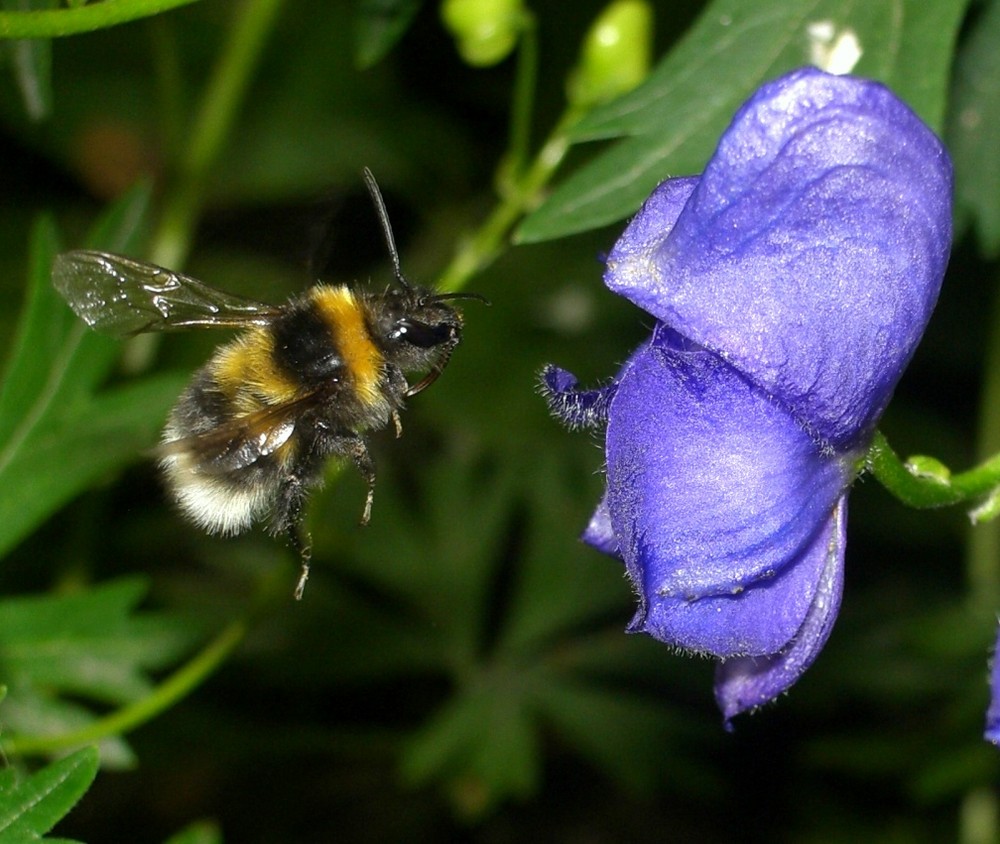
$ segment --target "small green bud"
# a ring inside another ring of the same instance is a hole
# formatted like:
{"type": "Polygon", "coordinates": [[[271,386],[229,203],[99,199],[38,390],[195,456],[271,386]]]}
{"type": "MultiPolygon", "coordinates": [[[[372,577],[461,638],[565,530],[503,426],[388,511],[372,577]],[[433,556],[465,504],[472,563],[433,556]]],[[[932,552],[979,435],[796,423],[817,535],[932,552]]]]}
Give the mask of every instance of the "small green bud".
{"type": "Polygon", "coordinates": [[[526,17],[522,0],[444,0],[441,6],[441,18],[446,28],[456,40],[459,54],[470,65],[484,67],[498,63],[508,56],[515,47],[526,17]]]}
{"type": "Polygon", "coordinates": [[[924,455],[917,455],[909,457],[905,464],[907,470],[915,477],[922,479],[934,481],[945,486],[950,483],[951,475],[950,469],[936,458],[924,455]]]}
{"type": "Polygon", "coordinates": [[[648,75],[651,59],[653,31],[653,12],[648,0],[613,0],[593,23],[584,40],[579,63],[570,80],[568,96],[571,103],[588,107],[613,99],[639,85],[648,75]]]}

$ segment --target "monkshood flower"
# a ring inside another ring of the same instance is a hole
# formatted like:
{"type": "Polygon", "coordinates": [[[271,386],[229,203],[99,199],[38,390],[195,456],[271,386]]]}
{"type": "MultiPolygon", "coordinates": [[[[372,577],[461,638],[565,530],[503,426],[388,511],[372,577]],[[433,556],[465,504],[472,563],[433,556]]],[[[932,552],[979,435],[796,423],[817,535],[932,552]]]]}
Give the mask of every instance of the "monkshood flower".
{"type": "Polygon", "coordinates": [[[1000,631],[998,631],[997,643],[993,655],[992,664],[990,670],[990,684],[991,698],[986,718],[986,727],[984,735],[987,741],[1000,746],[1000,655],[1000,631]]]}
{"type": "Polygon", "coordinates": [[[572,374],[550,366],[543,374],[544,389],[554,414],[572,427],[606,425],[607,488],[583,536],[586,542],[623,560],[640,602],[629,631],[645,632],[674,647],[717,658],[716,698],[728,725],[733,716],[772,700],[791,686],[815,659],[829,635],[839,608],[843,583],[847,495],[892,392],[915,349],[936,302],[950,247],[952,170],[948,154],[928,127],[886,87],[871,81],[802,68],[760,88],[738,112],[701,177],[671,179],[658,186],[620,238],[608,259],[604,283],[656,319],[651,335],[631,356],[608,386],[580,391],[572,374]]]}

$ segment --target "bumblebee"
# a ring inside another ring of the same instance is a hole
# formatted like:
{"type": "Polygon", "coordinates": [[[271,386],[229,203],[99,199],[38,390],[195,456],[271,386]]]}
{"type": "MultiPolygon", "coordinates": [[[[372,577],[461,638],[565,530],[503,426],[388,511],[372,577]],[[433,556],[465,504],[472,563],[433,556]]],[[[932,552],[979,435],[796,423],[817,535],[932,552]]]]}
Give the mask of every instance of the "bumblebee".
{"type": "Polygon", "coordinates": [[[169,416],[157,454],[169,492],[187,518],[211,534],[234,535],[265,519],[272,534],[285,534],[303,564],[295,595],[300,600],[309,574],[310,544],[302,529],[303,508],[310,490],[320,485],[324,464],[332,457],[351,459],[368,486],[361,524],[370,520],[376,473],[364,434],[394,423],[397,438],[402,433],[400,414],[406,400],[435,382],[461,339],[462,316],[448,301],[461,298],[485,299],[472,293],[437,293],[412,284],[403,276],[386,208],[375,180],[366,167],[364,173],[393,266],[395,284],[379,294],[319,283],[283,306],[273,306],[220,291],[179,273],[116,254],[82,250],[58,254],[53,267],[53,284],[79,317],[95,330],[123,337],[145,332],[211,327],[244,329],[234,340],[219,347],[206,365],[196,373],[169,416]],[[424,374],[412,386],[406,376],[414,372],[424,374]]]}

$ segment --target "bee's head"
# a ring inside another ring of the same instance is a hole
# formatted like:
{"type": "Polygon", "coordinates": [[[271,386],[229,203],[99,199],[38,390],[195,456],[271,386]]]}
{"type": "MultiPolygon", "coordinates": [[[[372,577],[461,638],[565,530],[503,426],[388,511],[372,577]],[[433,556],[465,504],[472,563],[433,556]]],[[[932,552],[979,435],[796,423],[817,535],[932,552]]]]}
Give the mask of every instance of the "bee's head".
{"type": "Polygon", "coordinates": [[[375,331],[380,339],[385,354],[404,371],[429,370],[427,377],[407,393],[412,395],[432,383],[444,368],[453,350],[460,340],[463,321],[460,313],[447,301],[460,298],[475,299],[486,302],[484,297],[471,293],[433,293],[425,289],[411,287],[399,276],[400,287],[386,293],[375,313],[375,331]]]}
{"type": "Polygon", "coordinates": [[[370,171],[365,167],[363,175],[377,213],[392,263],[397,287],[389,290],[375,302],[373,328],[386,355],[403,371],[429,370],[425,377],[406,392],[409,397],[433,383],[445,367],[453,350],[461,339],[462,317],[447,301],[461,298],[478,300],[489,304],[485,297],[471,293],[436,293],[411,285],[402,273],[390,223],[380,191],[370,171]]]}
{"type": "Polygon", "coordinates": [[[415,350],[432,350],[453,346],[459,342],[462,324],[462,318],[459,312],[444,300],[459,297],[463,294],[434,294],[427,291],[407,287],[389,292],[386,296],[386,319],[382,335],[387,343],[396,348],[410,347],[415,350]]]}

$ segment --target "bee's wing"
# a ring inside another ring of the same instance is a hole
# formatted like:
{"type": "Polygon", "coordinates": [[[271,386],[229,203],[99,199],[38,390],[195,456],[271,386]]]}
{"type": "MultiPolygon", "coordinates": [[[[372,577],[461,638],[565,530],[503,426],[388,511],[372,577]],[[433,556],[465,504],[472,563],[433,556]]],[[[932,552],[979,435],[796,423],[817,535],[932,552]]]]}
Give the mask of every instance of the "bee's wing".
{"type": "Polygon", "coordinates": [[[318,391],[304,394],[289,401],[237,417],[207,432],[163,443],[157,451],[161,457],[184,453],[190,455],[201,471],[207,474],[221,474],[242,469],[273,452],[289,440],[302,413],[317,405],[322,399],[318,391]]]}
{"type": "Polygon", "coordinates": [[[55,258],[52,275],[54,287],[64,297],[76,314],[95,330],[119,336],[127,336],[148,331],[160,331],[209,326],[241,326],[266,324],[279,312],[275,307],[214,289],[191,277],[120,255],[95,251],[77,250],[60,254],[55,258]]]}

